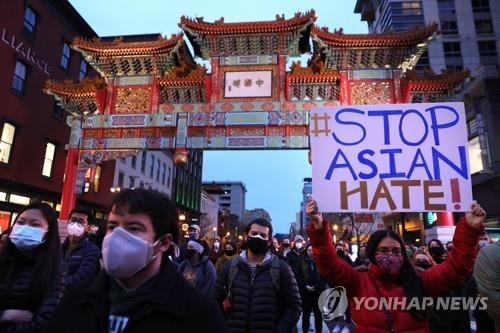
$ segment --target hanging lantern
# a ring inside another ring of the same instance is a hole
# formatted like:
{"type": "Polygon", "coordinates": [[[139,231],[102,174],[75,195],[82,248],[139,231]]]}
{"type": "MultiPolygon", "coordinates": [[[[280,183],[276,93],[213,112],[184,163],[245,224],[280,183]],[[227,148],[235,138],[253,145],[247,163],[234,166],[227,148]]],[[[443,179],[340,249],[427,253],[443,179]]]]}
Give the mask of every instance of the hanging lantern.
{"type": "Polygon", "coordinates": [[[177,165],[183,165],[187,163],[188,159],[188,151],[184,148],[178,148],[175,150],[174,157],[174,163],[177,165]]]}

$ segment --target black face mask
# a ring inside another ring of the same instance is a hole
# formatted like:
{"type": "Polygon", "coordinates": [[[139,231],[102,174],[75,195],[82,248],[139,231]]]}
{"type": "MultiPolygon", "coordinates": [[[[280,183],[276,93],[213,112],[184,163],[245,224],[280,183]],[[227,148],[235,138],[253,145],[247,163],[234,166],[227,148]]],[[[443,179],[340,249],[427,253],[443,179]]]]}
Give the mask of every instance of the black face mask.
{"type": "Polygon", "coordinates": [[[257,237],[250,237],[250,235],[247,239],[247,246],[249,250],[253,253],[257,255],[261,255],[266,253],[268,249],[268,241],[262,239],[257,237]]]}
{"type": "Polygon", "coordinates": [[[288,243],[284,243],[283,246],[285,248],[289,248],[290,246],[290,244],[288,243]]]}
{"type": "Polygon", "coordinates": [[[229,250],[227,249],[226,248],[225,253],[227,256],[232,256],[236,254],[236,249],[229,250]]]}
{"type": "Polygon", "coordinates": [[[186,258],[188,259],[192,259],[198,252],[196,250],[192,249],[188,249],[186,253],[186,258]]]}
{"type": "Polygon", "coordinates": [[[340,249],[337,249],[336,251],[337,255],[344,255],[344,250],[340,249]]]}
{"type": "Polygon", "coordinates": [[[427,260],[416,260],[415,262],[415,266],[425,269],[427,269],[431,267],[431,263],[427,260]]]}

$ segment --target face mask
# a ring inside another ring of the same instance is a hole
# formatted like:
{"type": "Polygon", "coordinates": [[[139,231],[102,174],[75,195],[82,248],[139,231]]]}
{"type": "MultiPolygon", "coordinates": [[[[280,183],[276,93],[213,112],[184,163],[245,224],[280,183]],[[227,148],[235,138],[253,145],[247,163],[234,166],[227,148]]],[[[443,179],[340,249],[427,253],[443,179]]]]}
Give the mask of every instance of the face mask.
{"type": "Polygon", "coordinates": [[[196,234],[197,233],[189,233],[189,240],[195,240],[197,239],[196,234]]]}
{"type": "Polygon", "coordinates": [[[213,246],[214,250],[219,251],[220,247],[220,243],[219,242],[215,242],[213,246]]]}
{"type": "Polygon", "coordinates": [[[339,248],[339,249],[336,250],[337,255],[344,255],[344,250],[339,248]]]}
{"type": "Polygon", "coordinates": [[[39,228],[26,225],[21,225],[15,224],[9,236],[11,242],[15,245],[18,250],[23,251],[29,251],[37,247],[44,242],[43,238],[46,234],[47,230],[39,228]]]}
{"type": "Polygon", "coordinates": [[[230,250],[226,249],[225,252],[226,255],[228,256],[232,256],[236,254],[236,250],[234,249],[230,250]]]}
{"type": "Polygon", "coordinates": [[[267,252],[268,248],[268,241],[263,239],[259,237],[252,237],[248,236],[247,241],[247,245],[249,250],[253,253],[257,255],[265,254],[267,252]]]}
{"type": "Polygon", "coordinates": [[[295,246],[298,250],[302,249],[303,245],[303,243],[301,242],[299,242],[295,244],[295,246]]]}
{"type": "Polygon", "coordinates": [[[427,260],[416,260],[415,262],[415,266],[425,269],[427,269],[431,267],[431,263],[427,260]]]}
{"type": "Polygon", "coordinates": [[[489,244],[488,240],[480,240],[479,243],[479,248],[481,249],[487,245],[489,244]]]}
{"type": "Polygon", "coordinates": [[[288,243],[284,243],[283,246],[285,248],[289,248],[290,244],[288,243]]]}
{"type": "Polygon", "coordinates": [[[400,255],[386,254],[380,254],[375,256],[375,260],[378,266],[382,268],[386,271],[393,274],[398,273],[404,261],[402,256],[400,255]]]}
{"type": "Polygon", "coordinates": [[[406,249],[405,252],[406,250],[406,254],[408,258],[412,257],[413,253],[411,249],[406,249]]]}
{"type": "Polygon", "coordinates": [[[441,247],[433,247],[429,248],[429,253],[436,262],[440,261],[441,263],[443,260],[439,258],[444,254],[445,250],[441,247]]]}
{"type": "Polygon", "coordinates": [[[67,228],[68,233],[70,236],[79,237],[83,235],[84,231],[84,227],[81,225],[77,223],[68,223],[67,228]]]}
{"type": "Polygon", "coordinates": [[[108,235],[104,238],[102,248],[102,253],[104,269],[111,277],[119,279],[127,279],[131,277],[147,266],[154,259],[153,250],[158,241],[153,244],[138,237],[128,232],[121,227],[117,227],[108,235]]]}
{"type": "Polygon", "coordinates": [[[188,249],[186,253],[186,258],[191,259],[198,253],[196,250],[192,249],[188,249]]]}

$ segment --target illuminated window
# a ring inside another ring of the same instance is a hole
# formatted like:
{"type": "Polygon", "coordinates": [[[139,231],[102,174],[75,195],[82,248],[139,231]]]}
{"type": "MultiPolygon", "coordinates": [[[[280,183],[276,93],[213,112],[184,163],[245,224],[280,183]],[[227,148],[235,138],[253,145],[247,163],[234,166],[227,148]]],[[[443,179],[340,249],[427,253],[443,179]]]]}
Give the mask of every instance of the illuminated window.
{"type": "Polygon", "coordinates": [[[0,163],[6,163],[6,164],[10,162],[10,160],[15,133],[16,128],[11,124],[9,123],[4,123],[0,140],[0,163]]]}
{"type": "Polygon", "coordinates": [[[13,92],[20,95],[23,95],[25,90],[27,73],[27,66],[22,62],[17,60],[16,64],[12,81],[11,87],[13,92]]]}
{"type": "Polygon", "coordinates": [[[7,197],[7,193],[5,192],[0,192],[0,201],[6,201],[7,197]]]}
{"type": "Polygon", "coordinates": [[[34,37],[36,30],[37,15],[31,7],[27,6],[25,10],[24,21],[24,25],[23,30],[28,36],[33,37],[34,37]]]}
{"type": "Polygon", "coordinates": [[[470,164],[470,169],[471,167],[470,173],[472,174],[483,171],[484,167],[483,166],[482,153],[480,145],[479,136],[477,136],[469,140],[468,144],[468,148],[470,164]]]}
{"type": "Polygon", "coordinates": [[[89,182],[85,182],[84,185],[84,192],[87,193],[90,191],[90,184],[89,182]]]}
{"type": "Polygon", "coordinates": [[[102,166],[98,165],[96,167],[95,165],[94,183],[94,192],[99,192],[100,185],[101,171],[101,167],[102,166]]]}
{"type": "Polygon", "coordinates": [[[29,197],[13,194],[11,194],[9,198],[9,202],[21,205],[27,205],[30,203],[30,199],[29,197]]]}
{"type": "Polygon", "coordinates": [[[54,159],[55,153],[55,146],[53,143],[47,142],[46,145],[44,160],[42,171],[42,175],[46,177],[51,177],[52,173],[54,159]]]}
{"type": "Polygon", "coordinates": [[[61,58],[60,65],[63,69],[68,70],[70,65],[70,63],[71,51],[68,43],[64,43],[63,46],[61,58]]]}

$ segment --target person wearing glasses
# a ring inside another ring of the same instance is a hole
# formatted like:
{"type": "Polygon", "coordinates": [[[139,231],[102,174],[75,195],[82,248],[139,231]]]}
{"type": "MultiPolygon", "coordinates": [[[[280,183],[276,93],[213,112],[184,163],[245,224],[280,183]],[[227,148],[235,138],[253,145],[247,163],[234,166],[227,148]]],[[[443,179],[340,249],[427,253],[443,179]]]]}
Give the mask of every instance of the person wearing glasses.
{"type": "Polygon", "coordinates": [[[453,240],[453,249],[447,260],[420,273],[415,270],[406,254],[404,244],[399,236],[391,230],[379,230],[371,235],[366,247],[366,255],[370,262],[368,272],[361,272],[339,259],[332,243],[332,237],[327,223],[323,223],[322,214],[318,212],[315,201],[311,199],[306,205],[306,212],[312,222],[308,227],[308,232],[313,248],[314,257],[320,273],[328,282],[330,286],[345,288],[353,320],[357,325],[356,332],[405,332],[420,333],[429,332],[429,324],[426,311],[417,307],[409,308],[409,301],[421,301],[424,296],[434,297],[443,296],[453,289],[461,285],[469,276],[472,270],[477,252],[476,250],[486,214],[479,204],[473,202],[470,210],[457,224],[453,240]],[[398,299],[403,305],[390,307],[378,306],[373,309],[371,304],[359,304],[362,297],[381,300],[383,298],[387,301],[398,299]],[[401,301],[405,297],[406,303],[401,301]]]}
{"type": "Polygon", "coordinates": [[[98,247],[87,239],[86,235],[89,225],[89,220],[91,216],[90,212],[80,208],[76,208],[71,211],[67,226],[68,236],[63,244],[63,257],[65,262],[66,272],[65,281],[66,287],[70,287],[81,281],[94,277],[100,271],[100,259],[98,247]]]}

